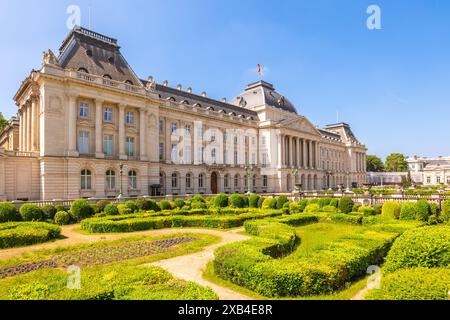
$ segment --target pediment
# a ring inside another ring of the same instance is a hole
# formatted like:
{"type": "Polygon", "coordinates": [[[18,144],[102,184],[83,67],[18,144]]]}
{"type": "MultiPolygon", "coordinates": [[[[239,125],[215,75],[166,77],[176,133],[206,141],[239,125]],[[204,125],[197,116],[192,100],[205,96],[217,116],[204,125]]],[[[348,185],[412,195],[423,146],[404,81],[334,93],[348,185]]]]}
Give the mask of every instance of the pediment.
{"type": "Polygon", "coordinates": [[[320,134],[317,129],[310,121],[303,117],[299,117],[301,118],[292,119],[280,124],[283,128],[286,128],[297,131],[316,135],[320,135],[320,134]]]}

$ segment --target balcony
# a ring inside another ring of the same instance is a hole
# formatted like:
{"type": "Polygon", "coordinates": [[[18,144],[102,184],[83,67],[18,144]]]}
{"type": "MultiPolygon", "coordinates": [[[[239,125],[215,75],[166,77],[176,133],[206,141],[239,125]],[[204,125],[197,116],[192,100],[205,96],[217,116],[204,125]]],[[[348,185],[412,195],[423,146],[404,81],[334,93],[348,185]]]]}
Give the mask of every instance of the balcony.
{"type": "Polygon", "coordinates": [[[146,91],[143,87],[129,84],[127,83],[109,79],[103,77],[82,72],[72,70],[70,71],[66,71],[66,76],[75,79],[95,84],[112,88],[129,92],[139,94],[145,95],[146,91]]]}

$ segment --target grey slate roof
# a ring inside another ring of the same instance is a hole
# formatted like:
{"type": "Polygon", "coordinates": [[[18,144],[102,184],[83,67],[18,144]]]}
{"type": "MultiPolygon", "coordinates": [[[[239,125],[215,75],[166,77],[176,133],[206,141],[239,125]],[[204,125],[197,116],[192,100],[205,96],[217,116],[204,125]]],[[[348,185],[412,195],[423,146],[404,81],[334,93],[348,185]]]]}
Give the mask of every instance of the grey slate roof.
{"type": "Polygon", "coordinates": [[[75,27],[63,42],[60,48],[60,55],[58,59],[62,68],[66,68],[78,70],[82,68],[87,70],[89,74],[93,74],[99,76],[109,75],[114,80],[122,82],[129,81],[135,85],[140,85],[140,81],[135,74],[120,52],[120,48],[117,44],[117,40],[102,35],[80,27],[75,27]]]}

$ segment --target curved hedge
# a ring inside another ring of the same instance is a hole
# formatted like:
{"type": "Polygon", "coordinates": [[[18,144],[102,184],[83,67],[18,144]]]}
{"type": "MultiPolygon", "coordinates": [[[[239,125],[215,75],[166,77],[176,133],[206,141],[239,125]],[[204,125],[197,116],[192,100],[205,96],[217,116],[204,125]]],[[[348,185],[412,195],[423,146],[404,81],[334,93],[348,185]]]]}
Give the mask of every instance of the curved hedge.
{"type": "Polygon", "coordinates": [[[401,269],[420,267],[448,267],[450,264],[450,226],[430,226],[416,229],[410,230],[401,235],[395,242],[386,259],[384,270],[387,272],[392,272],[401,269]]]}
{"type": "Polygon", "coordinates": [[[298,241],[294,229],[274,221],[258,221],[246,222],[245,226],[248,233],[257,236],[249,240],[220,247],[215,252],[214,269],[217,276],[249,289],[268,297],[305,296],[330,293],[340,288],[353,278],[362,274],[366,271],[368,266],[380,262],[387,252],[395,238],[397,234],[376,232],[371,230],[363,234],[354,235],[348,234],[344,237],[305,255],[275,259],[285,256],[291,252],[298,241]]]}
{"type": "Polygon", "coordinates": [[[81,222],[81,229],[93,233],[102,233],[129,232],[176,227],[191,227],[214,228],[219,228],[224,229],[242,226],[246,220],[256,219],[279,216],[282,214],[279,210],[271,210],[269,211],[260,213],[250,212],[237,215],[191,215],[187,216],[181,215],[157,215],[150,213],[100,217],[86,219],[81,222]]]}
{"type": "Polygon", "coordinates": [[[7,223],[0,224],[0,248],[9,248],[30,245],[45,242],[56,238],[60,236],[60,227],[48,223],[40,222],[9,222],[7,223]]]}
{"type": "Polygon", "coordinates": [[[385,202],[382,207],[382,216],[387,217],[385,218],[398,219],[400,216],[400,204],[394,201],[387,201],[389,202],[385,202]]]}
{"type": "Polygon", "coordinates": [[[371,300],[448,300],[448,293],[450,286],[450,269],[438,268],[429,269],[425,268],[416,268],[412,269],[405,269],[383,275],[380,289],[372,289],[364,299],[371,300]]]}

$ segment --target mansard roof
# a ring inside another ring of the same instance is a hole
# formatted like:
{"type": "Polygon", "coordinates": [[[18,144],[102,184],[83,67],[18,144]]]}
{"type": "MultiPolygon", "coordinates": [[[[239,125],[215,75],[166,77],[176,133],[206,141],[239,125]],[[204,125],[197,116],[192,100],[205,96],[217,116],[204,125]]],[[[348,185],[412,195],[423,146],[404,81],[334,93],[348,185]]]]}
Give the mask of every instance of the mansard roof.
{"type": "Polygon", "coordinates": [[[335,133],[341,136],[341,140],[345,143],[351,142],[349,143],[359,146],[363,146],[363,142],[362,144],[356,137],[348,124],[343,122],[341,123],[327,125],[324,129],[331,132],[335,133]]]}
{"type": "Polygon", "coordinates": [[[333,141],[342,142],[341,136],[339,134],[322,129],[318,129],[321,134],[323,138],[328,139],[333,141]]]}
{"type": "Polygon", "coordinates": [[[63,42],[60,48],[60,53],[58,60],[61,67],[67,69],[84,70],[91,74],[103,77],[104,76],[120,82],[130,82],[135,85],[141,85],[140,81],[122,55],[116,39],[108,37],[81,27],[75,27],[63,42]]]}
{"type": "MultiPolygon", "coordinates": [[[[207,109],[211,109],[217,112],[223,110],[226,114],[233,113],[237,116],[242,115],[247,118],[253,118],[253,120],[258,120],[258,116],[256,112],[251,110],[230,104],[223,101],[219,101],[208,97],[181,90],[164,85],[159,84],[155,84],[155,93],[159,95],[161,99],[166,100],[170,99],[179,102],[183,102],[187,103],[191,105],[197,105],[203,108],[207,109]]],[[[146,87],[148,81],[141,80],[146,87]]]]}

